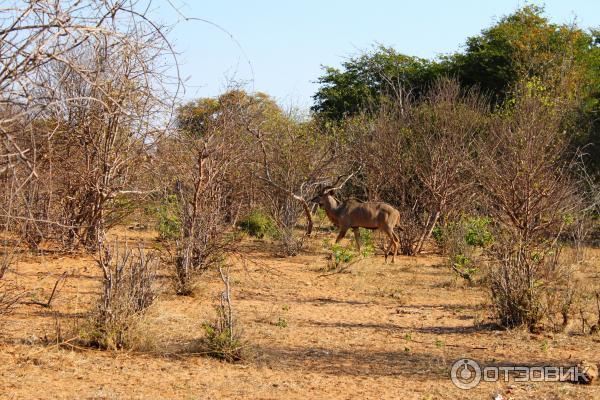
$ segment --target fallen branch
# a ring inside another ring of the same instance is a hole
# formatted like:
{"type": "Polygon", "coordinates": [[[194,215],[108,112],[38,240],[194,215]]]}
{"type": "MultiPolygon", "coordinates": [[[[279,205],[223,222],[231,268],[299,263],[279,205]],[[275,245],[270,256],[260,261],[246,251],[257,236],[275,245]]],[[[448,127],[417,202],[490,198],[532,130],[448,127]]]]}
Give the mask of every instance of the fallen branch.
{"type": "Polygon", "coordinates": [[[34,300],[30,302],[33,304],[39,305],[46,308],[51,308],[51,303],[54,297],[57,290],[57,288],[60,282],[66,280],[67,274],[66,276],[66,272],[63,272],[63,273],[56,281],[50,296],[49,297],[47,302],[42,302],[34,300]]]}

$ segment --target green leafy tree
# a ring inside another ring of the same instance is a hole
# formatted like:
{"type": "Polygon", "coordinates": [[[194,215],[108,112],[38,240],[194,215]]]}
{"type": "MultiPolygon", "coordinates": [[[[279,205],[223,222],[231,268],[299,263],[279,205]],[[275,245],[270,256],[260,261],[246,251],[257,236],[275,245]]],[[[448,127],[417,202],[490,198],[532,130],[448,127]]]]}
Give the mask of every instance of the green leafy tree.
{"type": "Polygon", "coordinates": [[[177,125],[183,133],[195,137],[203,137],[206,133],[217,129],[223,131],[226,127],[230,130],[235,130],[236,126],[243,130],[247,126],[262,124],[266,121],[283,118],[283,112],[273,99],[266,94],[260,92],[249,94],[242,90],[230,90],[216,98],[202,98],[188,103],[179,108],[177,118],[177,125]]]}
{"type": "Polygon", "coordinates": [[[543,14],[543,7],[528,5],[501,19],[490,28],[483,30],[481,34],[467,39],[464,52],[445,57],[443,61],[448,67],[449,72],[459,77],[464,86],[476,85],[492,96],[494,100],[502,101],[513,88],[517,81],[525,77],[539,77],[554,85],[565,84],[566,96],[575,96],[580,87],[591,79],[599,79],[591,74],[593,65],[598,62],[590,56],[594,49],[594,37],[575,25],[557,24],[551,23],[543,14]]]}
{"type": "Polygon", "coordinates": [[[377,107],[383,97],[398,95],[400,87],[418,99],[436,79],[443,75],[458,77],[463,87],[477,86],[497,103],[501,103],[513,89],[516,83],[524,77],[541,77],[548,86],[562,85],[562,91],[566,97],[586,99],[586,110],[591,110],[597,105],[600,79],[598,72],[600,65],[598,32],[593,30],[589,34],[575,25],[551,23],[543,14],[543,7],[528,5],[501,19],[478,35],[468,38],[463,51],[441,57],[437,60],[429,60],[398,53],[394,49],[382,46],[377,47],[372,51],[346,61],[340,69],[325,66],[325,72],[318,80],[320,87],[314,96],[313,111],[328,119],[339,120],[348,115],[353,115],[367,107],[377,107]]]}
{"type": "Polygon", "coordinates": [[[346,116],[355,114],[367,107],[376,107],[381,99],[381,95],[392,96],[397,96],[401,87],[410,88],[414,95],[420,95],[434,78],[440,74],[441,64],[421,58],[404,55],[388,47],[378,46],[371,52],[351,59],[344,63],[342,70],[330,67],[325,67],[325,74],[319,78],[318,82],[321,86],[314,96],[315,104],[311,109],[325,118],[333,120],[340,120],[346,116]]]}

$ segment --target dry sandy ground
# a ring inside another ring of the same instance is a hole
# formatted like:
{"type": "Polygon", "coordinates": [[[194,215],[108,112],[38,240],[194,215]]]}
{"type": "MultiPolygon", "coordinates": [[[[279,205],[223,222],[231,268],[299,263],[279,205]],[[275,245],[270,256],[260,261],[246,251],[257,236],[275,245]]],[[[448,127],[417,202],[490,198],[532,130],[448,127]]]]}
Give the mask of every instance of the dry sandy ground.
{"type": "MultiPolygon", "coordinates": [[[[206,274],[195,297],[176,297],[167,290],[151,310],[147,325],[148,333],[160,347],[154,352],[116,352],[70,349],[39,344],[42,337],[54,335],[57,317],[64,332],[88,310],[99,293],[98,269],[90,257],[53,254],[23,257],[10,277],[32,292],[4,322],[0,335],[0,399],[203,399],[207,398],[424,399],[488,399],[498,392],[506,399],[600,399],[600,385],[585,386],[566,383],[483,383],[467,392],[452,385],[449,374],[452,363],[460,357],[470,357],[484,364],[567,365],[582,359],[598,362],[599,339],[573,333],[533,335],[528,332],[495,330],[488,322],[483,303],[487,296],[481,288],[469,288],[456,281],[436,256],[400,257],[394,265],[384,264],[381,255],[365,259],[352,266],[350,272],[325,275],[319,269],[325,262],[320,235],[307,254],[291,258],[274,258],[267,242],[249,239],[241,246],[249,261],[243,263],[238,260],[232,273],[235,308],[249,346],[250,357],[241,363],[230,364],[185,351],[203,334],[201,323],[213,317],[214,300],[221,287],[216,275],[206,274]],[[46,299],[56,280],[64,271],[70,275],[49,310],[31,303],[31,299],[46,299]]],[[[597,255],[589,260],[589,279],[599,279],[600,259],[597,255]]],[[[115,235],[133,235],[152,245],[152,233],[133,233],[123,229],[115,235]]]]}

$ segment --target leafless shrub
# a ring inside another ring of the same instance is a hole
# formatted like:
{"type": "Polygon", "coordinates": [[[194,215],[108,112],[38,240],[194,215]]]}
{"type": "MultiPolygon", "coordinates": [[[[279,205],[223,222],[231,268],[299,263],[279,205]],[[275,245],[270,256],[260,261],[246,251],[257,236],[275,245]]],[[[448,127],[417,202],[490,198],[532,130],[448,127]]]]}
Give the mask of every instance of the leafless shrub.
{"type": "Polygon", "coordinates": [[[298,237],[295,230],[302,215],[306,218],[306,234],[310,235],[314,226],[310,209],[309,199],[313,198],[323,184],[330,181],[341,164],[340,160],[345,150],[345,145],[338,140],[342,139],[325,133],[314,124],[298,122],[291,116],[281,116],[267,128],[249,128],[260,155],[252,163],[254,177],[262,183],[264,205],[270,216],[277,224],[281,246],[284,254],[289,256],[297,254],[303,247],[304,237],[298,237]]]}
{"type": "Polygon", "coordinates": [[[525,325],[532,329],[537,328],[549,314],[565,313],[571,298],[566,285],[572,278],[572,268],[561,263],[559,256],[561,251],[561,236],[572,228],[583,207],[579,189],[574,175],[578,167],[577,159],[568,156],[566,134],[560,129],[561,119],[560,104],[552,103],[531,84],[525,84],[517,97],[514,106],[497,115],[491,127],[489,136],[481,138],[481,150],[478,155],[477,179],[483,192],[486,208],[496,223],[495,241],[488,251],[491,260],[487,278],[489,283],[494,307],[499,321],[504,325],[510,327],[525,325]]]}
{"type": "Polygon", "coordinates": [[[116,243],[113,248],[103,247],[99,250],[97,262],[103,273],[102,282],[102,295],[86,326],[80,333],[82,340],[88,345],[108,349],[134,348],[146,345],[148,339],[139,328],[140,322],[148,308],[153,304],[159,293],[156,274],[158,258],[152,253],[146,254],[140,244],[136,252],[126,248],[121,251],[116,243]]]}
{"type": "Polygon", "coordinates": [[[468,161],[474,153],[474,138],[484,130],[488,110],[485,99],[475,91],[463,93],[457,81],[442,78],[435,84],[421,102],[415,103],[408,96],[400,97],[394,102],[385,102],[374,117],[363,116],[347,125],[354,139],[353,164],[363,166],[362,179],[359,183],[369,200],[382,200],[396,207],[401,215],[400,248],[403,254],[410,255],[420,253],[439,219],[460,212],[470,200],[475,192],[471,166],[468,161]]]}
{"type": "Polygon", "coordinates": [[[188,276],[220,261],[221,251],[231,244],[232,236],[224,233],[240,219],[258,209],[266,211],[277,226],[278,235],[284,254],[297,254],[304,240],[295,231],[303,212],[306,219],[306,232],[312,231],[312,218],[308,200],[314,196],[318,184],[335,174],[333,166],[340,149],[332,144],[336,138],[322,133],[314,124],[302,121],[292,114],[285,114],[272,99],[262,93],[248,94],[239,89],[233,89],[214,99],[201,99],[179,108],[176,132],[158,146],[157,158],[161,164],[163,190],[168,196],[176,196],[179,218],[173,218],[164,228],[179,228],[178,249],[175,274],[179,293],[189,293],[191,289],[188,276]]]}
{"type": "Polygon", "coordinates": [[[7,282],[5,275],[14,259],[12,254],[6,250],[0,256],[0,316],[8,314],[16,304],[23,296],[23,291],[18,290],[12,283],[7,282]]]}
{"type": "Polygon", "coordinates": [[[222,260],[224,252],[232,245],[234,238],[233,234],[229,233],[232,201],[235,189],[229,178],[232,173],[239,165],[240,154],[239,149],[240,144],[231,137],[223,126],[214,126],[202,133],[188,130],[190,126],[184,125],[180,122],[180,128],[176,135],[163,144],[159,153],[162,162],[170,164],[167,176],[172,187],[166,187],[165,192],[175,195],[178,210],[177,223],[176,255],[174,261],[174,278],[176,293],[184,295],[190,295],[198,275],[210,267],[218,265],[222,260]]]}

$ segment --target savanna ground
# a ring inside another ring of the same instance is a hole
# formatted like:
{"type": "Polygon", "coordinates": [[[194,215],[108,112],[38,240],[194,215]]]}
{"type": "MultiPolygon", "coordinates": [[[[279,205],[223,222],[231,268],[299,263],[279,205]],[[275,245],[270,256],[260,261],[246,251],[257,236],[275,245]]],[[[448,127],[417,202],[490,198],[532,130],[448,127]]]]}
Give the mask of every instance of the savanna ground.
{"type": "MultiPolygon", "coordinates": [[[[44,343],[46,338],[55,338],[58,323],[65,336],[73,329],[100,295],[100,271],[90,256],[47,252],[43,255],[23,255],[9,276],[30,293],[3,322],[0,345],[0,399],[152,399],[173,398],[190,399],[213,398],[379,398],[458,399],[490,398],[497,393],[512,399],[599,399],[600,387],[561,383],[483,383],[468,392],[454,387],[449,378],[450,367],[457,358],[470,357],[486,365],[572,365],[582,358],[596,363],[600,344],[598,337],[578,334],[576,325],[566,334],[532,334],[523,330],[503,331],[490,324],[484,289],[463,284],[450,273],[439,256],[398,257],[395,264],[385,264],[381,254],[358,261],[343,273],[323,273],[327,253],[321,243],[330,233],[319,232],[302,255],[288,258],[275,258],[269,240],[244,239],[239,248],[245,259],[232,259],[233,298],[237,321],[242,326],[249,356],[240,363],[227,363],[190,351],[204,334],[200,323],[214,318],[215,297],[223,288],[215,272],[205,274],[194,296],[185,298],[171,293],[168,276],[164,276],[165,291],[151,310],[146,321],[149,351],[103,351],[44,343]],[[68,276],[48,309],[32,302],[47,299],[58,277],[65,272],[68,276]]],[[[143,239],[146,247],[157,246],[154,232],[135,232],[122,227],[111,231],[112,238],[133,243],[143,239]]],[[[589,249],[584,271],[591,281],[600,279],[600,251],[589,249]]]]}

